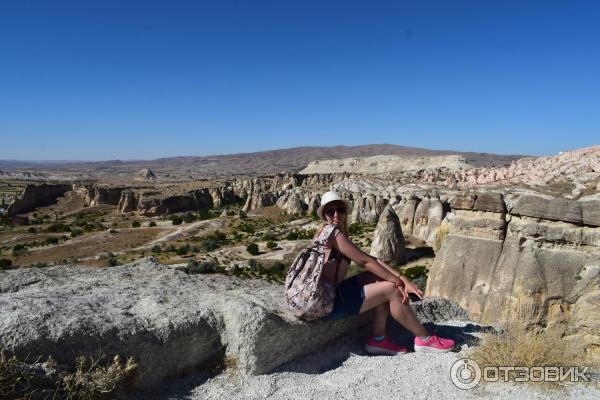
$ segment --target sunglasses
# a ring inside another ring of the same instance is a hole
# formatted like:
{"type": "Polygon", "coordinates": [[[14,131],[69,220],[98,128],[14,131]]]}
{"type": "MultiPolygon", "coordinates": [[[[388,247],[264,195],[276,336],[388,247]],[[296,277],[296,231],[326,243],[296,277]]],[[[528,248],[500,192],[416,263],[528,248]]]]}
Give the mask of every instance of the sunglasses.
{"type": "Polygon", "coordinates": [[[325,215],[332,217],[335,213],[336,212],[340,215],[346,214],[347,210],[345,207],[339,207],[337,208],[330,208],[325,211],[325,215]]]}

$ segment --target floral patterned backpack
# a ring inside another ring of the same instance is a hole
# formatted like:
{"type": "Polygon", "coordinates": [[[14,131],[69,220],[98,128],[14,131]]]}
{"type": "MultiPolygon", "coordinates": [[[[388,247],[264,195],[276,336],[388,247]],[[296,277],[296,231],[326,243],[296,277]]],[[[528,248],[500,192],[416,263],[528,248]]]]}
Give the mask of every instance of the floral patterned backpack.
{"type": "Polygon", "coordinates": [[[285,284],[288,307],[294,315],[301,319],[308,320],[314,320],[329,314],[333,309],[336,291],[339,261],[328,259],[332,250],[323,248],[332,234],[340,228],[336,225],[327,224],[322,230],[318,238],[311,245],[300,252],[291,265],[287,274],[285,284]],[[336,263],[336,284],[332,285],[321,278],[324,268],[329,268],[328,263],[336,263]]]}

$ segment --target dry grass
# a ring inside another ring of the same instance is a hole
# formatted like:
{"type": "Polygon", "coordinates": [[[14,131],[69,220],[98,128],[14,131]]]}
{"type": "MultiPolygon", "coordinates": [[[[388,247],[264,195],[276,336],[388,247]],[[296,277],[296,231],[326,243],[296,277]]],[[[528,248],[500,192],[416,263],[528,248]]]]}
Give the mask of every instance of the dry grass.
{"type": "Polygon", "coordinates": [[[449,232],[449,225],[447,221],[448,220],[443,220],[438,229],[436,237],[432,247],[433,247],[433,250],[437,253],[441,248],[443,242],[449,232]]]}
{"type": "Polygon", "coordinates": [[[99,358],[83,357],[79,358],[73,371],[59,371],[56,363],[51,359],[42,364],[38,362],[31,363],[19,361],[15,356],[10,356],[3,349],[0,353],[0,399],[40,399],[97,400],[114,398],[117,392],[124,387],[135,372],[137,366],[133,359],[129,358],[126,362],[122,362],[119,356],[115,356],[110,364],[102,364],[99,358]]]}
{"type": "MultiPolygon", "coordinates": [[[[513,326],[501,334],[487,334],[479,347],[468,356],[478,363],[482,368],[488,366],[537,367],[581,367],[588,366],[595,371],[600,366],[597,361],[586,355],[583,349],[575,344],[564,340],[557,334],[542,331],[538,332],[528,331],[519,326],[513,326]]],[[[543,385],[555,387],[558,385],[546,381],[543,385]]],[[[511,381],[516,377],[514,373],[507,378],[511,381]]]]}
{"type": "Polygon", "coordinates": [[[98,359],[83,357],[79,358],[74,372],[63,377],[63,385],[69,399],[99,399],[112,398],[116,390],[128,380],[133,374],[137,367],[132,357],[123,363],[118,355],[113,358],[112,362],[104,367],[100,364],[98,359]]]}

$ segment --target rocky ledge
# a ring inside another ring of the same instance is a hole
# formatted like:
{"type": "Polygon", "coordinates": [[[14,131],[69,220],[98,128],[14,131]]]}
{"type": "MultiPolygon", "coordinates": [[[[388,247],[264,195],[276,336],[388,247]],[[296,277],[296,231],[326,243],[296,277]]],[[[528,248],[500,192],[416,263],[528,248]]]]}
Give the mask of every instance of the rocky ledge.
{"type": "MultiPolygon", "coordinates": [[[[139,388],[149,388],[169,377],[177,376],[191,369],[204,367],[222,359],[235,360],[239,373],[249,376],[265,373],[301,355],[312,352],[341,335],[355,330],[369,321],[369,314],[334,322],[303,322],[287,313],[282,286],[258,280],[245,280],[219,275],[189,275],[175,268],[162,265],[150,257],[128,265],[101,269],[73,266],[63,266],[41,269],[22,269],[3,272],[0,276],[0,347],[6,348],[21,357],[51,356],[61,364],[72,365],[78,356],[95,354],[133,356],[139,365],[134,385],[139,388]]],[[[468,318],[465,311],[449,300],[435,298],[417,303],[415,310],[424,322],[468,318]]]]}

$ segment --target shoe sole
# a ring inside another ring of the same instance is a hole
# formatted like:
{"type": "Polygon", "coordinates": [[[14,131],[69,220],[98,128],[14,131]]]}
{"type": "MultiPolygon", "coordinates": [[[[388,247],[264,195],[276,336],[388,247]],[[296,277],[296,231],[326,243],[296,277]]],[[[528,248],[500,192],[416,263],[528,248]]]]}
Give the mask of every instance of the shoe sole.
{"type": "Polygon", "coordinates": [[[366,345],[365,344],[365,349],[368,353],[372,354],[383,355],[391,355],[404,354],[408,351],[401,351],[397,352],[390,350],[384,348],[366,345]]]}
{"type": "Polygon", "coordinates": [[[414,345],[415,352],[430,353],[443,353],[450,352],[453,348],[443,349],[427,346],[424,346],[414,345]]]}

